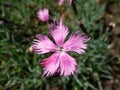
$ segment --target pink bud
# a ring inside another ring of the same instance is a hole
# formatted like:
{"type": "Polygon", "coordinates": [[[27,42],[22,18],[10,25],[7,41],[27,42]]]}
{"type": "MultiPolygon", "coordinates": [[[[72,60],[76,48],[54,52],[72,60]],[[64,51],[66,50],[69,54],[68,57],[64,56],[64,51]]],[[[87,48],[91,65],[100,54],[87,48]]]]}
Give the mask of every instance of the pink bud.
{"type": "MultiPolygon", "coordinates": [[[[59,5],[62,5],[64,1],[65,0],[59,0],[59,5]]],[[[68,0],[71,5],[73,1],[74,0],[68,0]]]]}
{"type": "Polygon", "coordinates": [[[69,0],[70,5],[73,1],[74,0],[69,0]]]}
{"type": "Polygon", "coordinates": [[[46,8],[42,9],[38,9],[40,10],[37,12],[38,17],[41,21],[45,22],[49,20],[49,10],[46,8]]]}

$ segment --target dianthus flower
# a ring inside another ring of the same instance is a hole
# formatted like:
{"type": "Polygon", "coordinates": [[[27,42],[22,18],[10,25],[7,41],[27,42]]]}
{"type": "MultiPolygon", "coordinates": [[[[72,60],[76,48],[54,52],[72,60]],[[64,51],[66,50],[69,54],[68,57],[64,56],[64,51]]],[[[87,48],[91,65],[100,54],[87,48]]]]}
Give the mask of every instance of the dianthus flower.
{"type": "Polygon", "coordinates": [[[39,11],[37,13],[39,19],[44,22],[49,20],[49,10],[46,8],[42,9],[39,9],[39,11]]]}
{"type": "Polygon", "coordinates": [[[76,73],[77,71],[77,64],[75,58],[71,57],[68,53],[70,51],[71,51],[75,52],[79,54],[82,54],[86,51],[83,51],[87,48],[87,44],[86,43],[89,39],[88,37],[82,34],[77,33],[79,32],[72,33],[68,39],[67,40],[65,39],[69,32],[68,28],[62,23],[62,19],[56,24],[52,24],[50,27],[50,34],[54,40],[55,42],[55,43],[50,40],[46,35],[38,34],[34,40],[32,46],[33,51],[37,53],[38,54],[43,54],[47,53],[52,52],[53,54],[47,58],[46,58],[39,63],[44,67],[43,77],[44,76],[54,76],[56,73],[60,75],[61,76],[68,76],[72,74],[72,75],[76,73]]]}

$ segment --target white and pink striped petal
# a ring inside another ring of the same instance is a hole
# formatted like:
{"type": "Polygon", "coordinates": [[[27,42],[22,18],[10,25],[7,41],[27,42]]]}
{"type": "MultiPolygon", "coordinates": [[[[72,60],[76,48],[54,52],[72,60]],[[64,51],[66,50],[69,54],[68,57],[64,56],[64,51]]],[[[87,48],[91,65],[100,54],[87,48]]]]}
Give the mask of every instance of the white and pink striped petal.
{"type": "Polygon", "coordinates": [[[42,35],[40,34],[36,36],[36,39],[34,39],[32,46],[33,51],[37,53],[38,54],[42,54],[50,52],[55,52],[56,50],[56,46],[46,35],[42,35]]]}
{"type": "Polygon", "coordinates": [[[79,54],[81,54],[85,52],[85,50],[83,50],[87,48],[87,44],[85,43],[91,38],[89,38],[86,36],[82,34],[80,34],[77,32],[72,34],[71,34],[70,38],[65,42],[63,48],[67,51],[73,51],[79,54]]]}
{"type": "Polygon", "coordinates": [[[57,71],[59,67],[59,58],[58,60],[59,56],[59,53],[53,53],[51,56],[45,59],[40,63],[44,68],[43,76],[53,76],[57,71]]]}
{"type": "Polygon", "coordinates": [[[62,76],[67,76],[75,74],[77,71],[77,64],[74,58],[67,54],[68,53],[62,52],[57,52],[55,53],[49,57],[45,59],[40,63],[44,68],[43,76],[53,76],[57,73],[58,73],[62,76]]]}
{"type": "Polygon", "coordinates": [[[58,47],[59,45],[59,47],[63,45],[65,39],[69,32],[67,26],[65,26],[62,22],[62,18],[59,23],[56,25],[52,25],[52,27],[55,27],[50,29],[50,33],[53,38],[55,41],[57,45],[58,47]]]}
{"type": "Polygon", "coordinates": [[[76,60],[65,52],[61,52],[59,57],[60,67],[60,71],[59,71],[61,76],[65,76],[74,75],[77,71],[77,65],[76,60]]]}

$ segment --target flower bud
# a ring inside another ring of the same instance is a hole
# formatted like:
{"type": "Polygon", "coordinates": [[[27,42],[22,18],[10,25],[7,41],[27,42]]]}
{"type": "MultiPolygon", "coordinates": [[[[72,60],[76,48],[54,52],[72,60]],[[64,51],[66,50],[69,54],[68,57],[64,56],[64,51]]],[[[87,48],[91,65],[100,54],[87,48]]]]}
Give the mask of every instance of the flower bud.
{"type": "Polygon", "coordinates": [[[46,8],[42,9],[38,9],[40,10],[37,12],[38,17],[41,21],[45,22],[49,20],[49,10],[46,8]]]}

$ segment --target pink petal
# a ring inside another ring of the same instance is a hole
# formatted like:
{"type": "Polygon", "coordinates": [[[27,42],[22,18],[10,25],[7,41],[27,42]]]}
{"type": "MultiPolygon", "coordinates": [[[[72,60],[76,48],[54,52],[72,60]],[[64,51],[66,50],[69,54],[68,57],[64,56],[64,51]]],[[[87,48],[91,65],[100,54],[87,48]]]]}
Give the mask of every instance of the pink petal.
{"type": "Polygon", "coordinates": [[[54,39],[57,45],[58,46],[62,46],[64,42],[65,38],[68,34],[69,32],[67,26],[65,26],[62,22],[62,18],[59,23],[57,24],[59,25],[53,25],[51,26],[55,28],[51,28],[50,33],[51,35],[54,39]]]}
{"type": "Polygon", "coordinates": [[[70,5],[73,1],[74,0],[69,0],[70,5]]]}
{"type": "Polygon", "coordinates": [[[60,75],[63,76],[68,76],[72,74],[75,74],[77,71],[77,64],[74,58],[67,54],[68,53],[62,52],[59,57],[60,65],[60,75]]]}
{"type": "Polygon", "coordinates": [[[56,51],[56,47],[54,43],[45,35],[42,35],[40,34],[36,36],[36,40],[35,38],[34,41],[32,45],[32,47],[33,51],[34,51],[38,54],[42,54],[50,52],[55,52],[56,51]]]}
{"type": "Polygon", "coordinates": [[[44,68],[43,76],[52,76],[56,73],[59,66],[59,58],[58,60],[59,56],[59,53],[55,53],[49,57],[45,59],[40,63],[44,68]]]}
{"type": "Polygon", "coordinates": [[[85,51],[83,50],[87,48],[87,44],[85,43],[91,38],[89,38],[86,36],[82,34],[80,34],[77,32],[75,33],[73,33],[70,37],[64,44],[64,46],[63,46],[66,51],[73,51],[79,54],[81,54],[85,52],[85,51]]]}
{"type": "Polygon", "coordinates": [[[68,53],[62,52],[57,52],[55,53],[49,57],[45,59],[40,63],[44,68],[43,76],[52,76],[57,73],[58,73],[62,76],[68,76],[72,74],[75,74],[77,71],[77,64],[74,58],[67,54],[68,53]]]}
{"type": "Polygon", "coordinates": [[[64,1],[65,0],[59,0],[59,5],[62,5],[64,1]]]}

